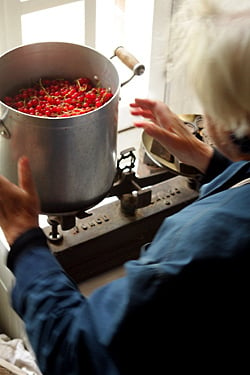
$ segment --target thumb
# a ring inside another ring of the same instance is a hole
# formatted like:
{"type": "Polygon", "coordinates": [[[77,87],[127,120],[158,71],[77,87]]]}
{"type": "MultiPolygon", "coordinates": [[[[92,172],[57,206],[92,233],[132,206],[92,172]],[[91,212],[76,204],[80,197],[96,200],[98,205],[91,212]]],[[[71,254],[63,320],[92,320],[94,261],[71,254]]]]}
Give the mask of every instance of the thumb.
{"type": "Polygon", "coordinates": [[[29,161],[27,157],[23,156],[19,158],[18,163],[18,186],[30,195],[36,196],[38,194],[37,193],[33,179],[29,161]]]}

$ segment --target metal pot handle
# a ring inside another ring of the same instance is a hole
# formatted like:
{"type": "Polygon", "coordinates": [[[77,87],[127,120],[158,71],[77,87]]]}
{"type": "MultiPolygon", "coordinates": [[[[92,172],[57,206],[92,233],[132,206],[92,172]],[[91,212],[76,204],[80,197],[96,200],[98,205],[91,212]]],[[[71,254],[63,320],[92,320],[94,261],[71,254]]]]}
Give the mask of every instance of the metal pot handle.
{"type": "Polygon", "coordinates": [[[133,71],[133,75],[126,81],[121,84],[121,87],[128,83],[128,82],[132,80],[132,78],[136,75],[141,75],[143,74],[145,70],[145,66],[138,61],[135,57],[122,46],[120,46],[115,49],[114,54],[111,58],[111,59],[117,56],[127,67],[133,71]]]}
{"type": "Polygon", "coordinates": [[[9,139],[11,136],[9,130],[7,128],[4,124],[2,120],[0,120],[0,135],[4,137],[5,138],[9,139]]]}

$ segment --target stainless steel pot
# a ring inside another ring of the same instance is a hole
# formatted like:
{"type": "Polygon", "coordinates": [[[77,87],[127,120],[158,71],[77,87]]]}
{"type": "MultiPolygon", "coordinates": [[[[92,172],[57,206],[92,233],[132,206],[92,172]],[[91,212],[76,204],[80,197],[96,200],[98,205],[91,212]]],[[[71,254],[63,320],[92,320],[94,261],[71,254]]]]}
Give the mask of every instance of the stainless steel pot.
{"type": "Polygon", "coordinates": [[[0,101],[0,173],[12,181],[17,183],[17,160],[22,155],[28,156],[41,200],[42,212],[51,215],[61,215],[73,213],[89,208],[104,198],[112,185],[116,170],[116,149],[118,106],[120,83],[117,71],[111,61],[95,50],[88,47],[67,43],[50,42],[21,46],[10,51],[0,57],[0,99],[14,92],[21,87],[27,87],[42,77],[55,78],[61,77],[71,79],[81,77],[87,77],[93,80],[97,75],[103,87],[111,88],[113,95],[112,99],[103,106],[89,113],[69,118],[44,118],[21,113],[0,101]]]}

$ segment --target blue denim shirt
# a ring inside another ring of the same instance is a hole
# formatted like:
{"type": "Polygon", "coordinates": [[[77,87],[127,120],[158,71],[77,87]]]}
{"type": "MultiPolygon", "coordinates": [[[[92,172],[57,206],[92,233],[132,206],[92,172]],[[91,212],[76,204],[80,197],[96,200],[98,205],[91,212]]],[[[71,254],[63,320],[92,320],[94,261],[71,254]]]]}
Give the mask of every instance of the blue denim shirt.
{"type": "Polygon", "coordinates": [[[140,258],[126,263],[126,276],[95,291],[89,298],[85,298],[74,283],[66,274],[48,248],[44,234],[41,229],[33,229],[19,237],[11,249],[8,262],[16,277],[16,282],[12,296],[13,306],[25,322],[28,335],[43,375],[80,374],[110,375],[127,374],[180,374],[183,370],[203,374],[204,369],[214,371],[214,366],[223,373],[228,369],[232,370],[234,364],[248,366],[248,354],[244,350],[244,334],[248,338],[246,327],[249,317],[248,297],[249,291],[250,209],[250,185],[228,188],[237,182],[250,176],[250,162],[237,162],[230,165],[209,183],[202,186],[199,199],[179,212],[165,219],[153,241],[142,254],[140,258]]]}

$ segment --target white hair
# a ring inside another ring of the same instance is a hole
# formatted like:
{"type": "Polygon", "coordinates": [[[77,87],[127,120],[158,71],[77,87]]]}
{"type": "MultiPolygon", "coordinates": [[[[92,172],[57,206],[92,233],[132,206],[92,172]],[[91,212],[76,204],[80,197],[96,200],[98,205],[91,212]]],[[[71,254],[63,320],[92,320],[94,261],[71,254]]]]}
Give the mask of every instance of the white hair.
{"type": "Polygon", "coordinates": [[[188,76],[203,107],[204,112],[217,122],[224,130],[233,132],[238,137],[250,136],[250,0],[184,0],[184,5],[178,13],[176,18],[178,25],[177,37],[184,40],[178,55],[182,54],[182,67],[185,61],[188,76]]]}

